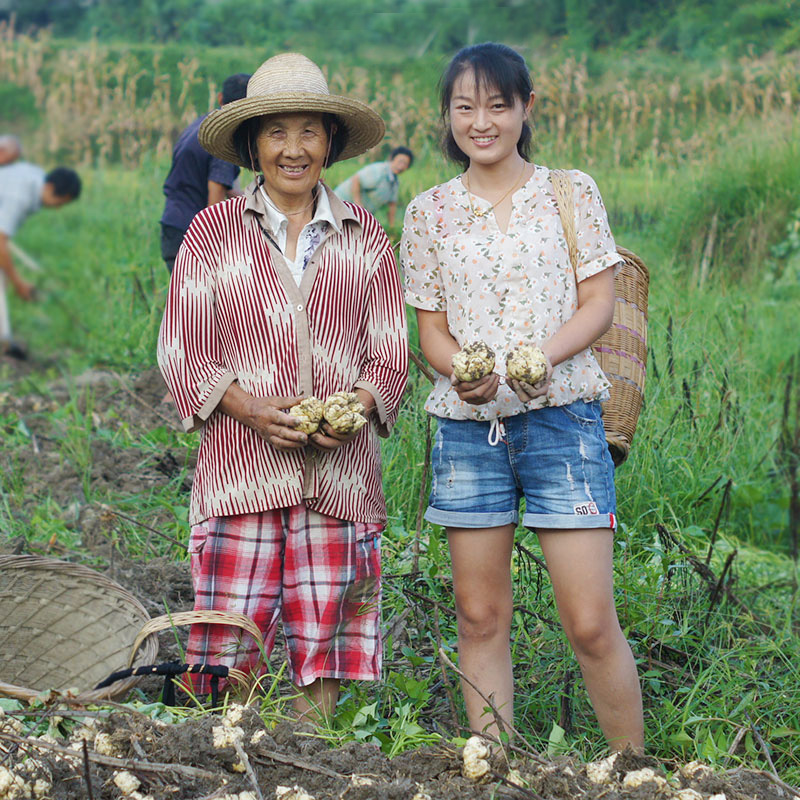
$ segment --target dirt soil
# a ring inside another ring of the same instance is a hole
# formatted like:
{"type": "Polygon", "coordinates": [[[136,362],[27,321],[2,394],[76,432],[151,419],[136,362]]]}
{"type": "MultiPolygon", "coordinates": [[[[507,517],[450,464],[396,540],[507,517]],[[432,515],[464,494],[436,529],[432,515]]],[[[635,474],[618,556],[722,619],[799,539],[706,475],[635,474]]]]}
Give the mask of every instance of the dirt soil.
{"type": "MultiPolygon", "coordinates": [[[[309,727],[285,722],[269,730],[252,708],[233,707],[227,717],[212,713],[170,725],[130,710],[91,712],[58,705],[34,714],[65,717],[59,731],[71,739],[25,735],[17,712],[0,713],[0,800],[40,797],[56,800],[129,798],[135,800],[273,800],[279,787],[301,787],[283,800],[469,800],[473,798],[504,798],[679,800],[767,800],[796,797],[766,773],[744,770],[719,773],[697,764],[660,763],[652,758],[623,753],[603,768],[563,759],[553,761],[523,749],[509,753],[510,762],[496,753],[485,782],[475,783],[463,776],[461,752],[447,744],[407,752],[389,760],[376,746],[352,742],[334,748],[309,727]],[[523,786],[513,784],[512,766],[523,786]],[[217,748],[222,735],[233,738],[217,748]]],[[[63,458],[63,433],[51,414],[76,396],[83,412],[90,401],[93,428],[115,431],[124,426],[142,434],[163,426],[178,426],[175,411],[161,402],[165,389],[157,369],[126,377],[107,372],[89,372],[71,381],[39,386],[27,364],[14,364],[17,392],[0,392],[0,417],[14,412],[24,421],[32,446],[22,452],[16,447],[14,468],[24,467],[26,495],[35,501],[53,497],[81,535],[82,554],[52,542],[49,555],[106,564],[107,573],[137,596],[151,615],[192,608],[192,594],[187,562],[158,557],[145,560],[128,558],[114,543],[113,533],[121,518],[110,508],[87,503],[82,490],[83,477],[73,460],[63,458]]],[[[136,496],[169,479],[182,480],[181,492],[189,489],[193,465],[183,451],[146,452],[133,447],[119,448],[94,435],[88,460],[93,494],[136,496]]],[[[162,633],[159,661],[173,660],[180,654],[173,635],[162,633]]],[[[3,539],[0,531],[0,552],[28,552],[26,542],[3,539]]],[[[142,682],[144,696],[157,698],[161,681],[142,682]]],[[[11,455],[0,450],[0,469],[11,455]]],[[[13,511],[24,518],[25,507],[13,511]]]]}
{"type": "Polygon", "coordinates": [[[769,800],[791,796],[762,773],[740,770],[720,775],[695,762],[678,769],[670,764],[671,776],[655,759],[624,752],[611,763],[579,764],[565,758],[551,762],[534,755],[514,754],[511,766],[501,754],[493,756],[488,776],[477,784],[463,775],[461,751],[448,745],[420,748],[389,760],[377,747],[352,741],[334,749],[308,727],[284,722],[269,731],[254,710],[232,705],[225,716],[211,714],[176,725],[165,725],[141,714],[121,712],[94,721],[94,726],[73,731],[70,749],[52,739],[20,739],[9,732],[9,715],[0,720],[0,761],[31,785],[38,779],[50,787],[44,796],[57,800],[91,797],[101,800],[121,798],[163,800],[255,800],[280,797],[279,786],[302,789],[284,800],[432,800],[508,798],[663,800],[668,797],[677,800],[769,800]],[[123,794],[123,787],[132,775],[135,794],[123,794]],[[85,756],[80,738],[87,739],[85,756]]]}

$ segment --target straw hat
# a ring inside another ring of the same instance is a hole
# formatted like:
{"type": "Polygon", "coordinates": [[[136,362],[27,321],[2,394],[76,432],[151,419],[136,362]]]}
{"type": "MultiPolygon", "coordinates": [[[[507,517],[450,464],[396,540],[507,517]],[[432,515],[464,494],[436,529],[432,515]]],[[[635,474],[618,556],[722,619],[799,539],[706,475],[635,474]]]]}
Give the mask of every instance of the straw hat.
{"type": "Polygon", "coordinates": [[[275,56],[264,62],[249,80],[246,97],[227,104],[211,112],[202,123],[199,130],[199,142],[211,155],[249,169],[250,165],[241,159],[233,143],[233,134],[241,123],[250,118],[271,114],[310,111],[334,114],[347,131],[347,143],[337,160],[344,160],[361,154],[380,142],[385,132],[385,126],[380,116],[366,105],[354,99],[330,94],[326,80],[319,67],[306,57],[297,53],[283,53],[275,56]]]}

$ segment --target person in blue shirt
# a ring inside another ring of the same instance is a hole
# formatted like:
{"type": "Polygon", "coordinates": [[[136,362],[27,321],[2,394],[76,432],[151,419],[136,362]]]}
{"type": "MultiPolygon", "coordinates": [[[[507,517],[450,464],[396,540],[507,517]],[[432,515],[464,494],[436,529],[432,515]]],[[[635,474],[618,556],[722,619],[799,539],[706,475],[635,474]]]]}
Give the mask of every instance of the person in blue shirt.
{"type": "Polygon", "coordinates": [[[388,206],[388,225],[393,226],[395,221],[399,188],[398,176],[409,168],[413,161],[413,153],[409,148],[401,146],[392,150],[388,161],[374,163],[366,166],[335,188],[335,192],[341,199],[361,205],[374,215],[382,206],[388,206]]]}
{"type": "MultiPolygon", "coordinates": [[[[165,181],[163,189],[166,199],[164,211],[161,218],[161,251],[168,270],[172,272],[176,256],[184,236],[195,214],[204,208],[226,199],[234,194],[234,185],[240,171],[238,166],[211,156],[198,142],[198,131],[207,113],[192,122],[180,135],[173,149],[171,169],[165,181]]],[[[249,74],[239,73],[229,77],[224,81],[222,91],[218,95],[218,102],[223,105],[245,97],[249,74]]]]}

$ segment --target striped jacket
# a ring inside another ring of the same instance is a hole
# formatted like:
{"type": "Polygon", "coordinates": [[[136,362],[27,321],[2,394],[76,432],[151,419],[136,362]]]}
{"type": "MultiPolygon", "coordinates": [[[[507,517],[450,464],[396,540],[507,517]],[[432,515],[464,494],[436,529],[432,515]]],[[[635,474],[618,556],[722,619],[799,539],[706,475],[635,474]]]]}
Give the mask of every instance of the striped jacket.
{"type": "Polygon", "coordinates": [[[378,435],[387,436],[396,418],[407,375],[408,357],[405,309],[395,258],[385,232],[370,214],[358,206],[343,203],[326,187],[341,234],[331,227],[308,263],[298,287],[280,251],[262,231],[263,202],[252,183],[244,195],[206,208],[195,217],[183,241],[173,271],[159,337],[158,361],[187,431],[202,429],[189,520],[194,525],[208,518],[288,507],[304,501],[317,512],[350,521],[385,523],[386,514],[381,482],[378,435]],[[215,408],[234,380],[245,391],[257,397],[313,395],[323,400],[333,392],[364,388],[376,398],[376,414],[351,443],[326,454],[309,447],[288,452],[275,449],[252,430],[215,408]]]}

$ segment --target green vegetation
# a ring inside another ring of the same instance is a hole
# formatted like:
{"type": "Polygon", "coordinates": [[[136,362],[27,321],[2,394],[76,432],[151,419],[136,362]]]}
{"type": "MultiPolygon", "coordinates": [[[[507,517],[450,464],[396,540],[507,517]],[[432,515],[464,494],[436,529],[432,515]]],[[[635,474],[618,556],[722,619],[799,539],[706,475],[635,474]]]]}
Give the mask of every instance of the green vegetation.
{"type": "MultiPolygon", "coordinates": [[[[621,620],[639,663],[644,688],[648,750],[662,758],[700,758],[719,766],[742,764],[768,769],[770,757],[782,779],[800,784],[800,610],[798,604],[800,369],[796,322],[800,285],[800,131],[791,114],[799,101],[794,57],[684,64],[661,51],[617,61],[607,72],[608,54],[594,52],[585,70],[556,61],[542,88],[537,161],[587,168],[602,189],[618,242],[636,251],[651,268],[650,355],[646,402],[630,459],[617,473],[621,528],[617,541],[616,586],[621,620]],[[613,110],[612,98],[623,96],[640,110],[627,117],[613,110]],[[568,123],[559,128],[557,102],[567,94],[568,123]],[[571,78],[560,95],[558,76],[571,78]],[[587,80],[581,95],[574,76],[587,80]]],[[[12,301],[14,329],[51,365],[22,378],[0,367],[0,531],[43,551],[51,541],[101,565],[109,559],[86,547],[68,504],[46,497],[30,498],[28,472],[34,422],[45,421],[58,431],[59,457],[81,477],[82,505],[104,502],[182,542],[187,539],[184,471],[135,496],[95,486],[91,445],[104,441],[128,459],[153,459],[163,452],[190,452],[195,442],[163,425],[143,432],[107,414],[93,414],[94,395],[73,381],[91,367],[127,374],[151,368],[167,279],[158,251],[157,224],[169,154],[156,149],[153,136],[138,143],[135,160],[94,150],[94,166],[84,167],[85,193],[78,204],[31,219],[16,241],[45,265],[41,302],[28,308],[12,301]],[[23,410],[10,400],[35,395],[51,400],[23,410]],[[53,380],[69,384],[68,400],[53,400],[53,380]]],[[[378,689],[354,685],[343,697],[330,738],[357,737],[394,753],[429,740],[434,732],[453,736],[451,697],[436,654],[440,646],[455,660],[455,632],[446,545],[440,530],[417,522],[421,478],[426,458],[425,377],[412,368],[409,392],[393,436],[383,445],[390,518],[384,544],[387,679],[378,689]]],[[[604,745],[557,618],[535,535],[520,530],[514,564],[516,613],[513,634],[519,729],[538,750],[565,748],[592,759],[604,745]]],[[[632,13],[625,29],[608,28],[616,41],[650,41],[705,57],[730,31],[742,33],[731,51],[750,39],[783,47],[794,31],[793,3],[746,5],[713,30],[711,12],[732,6],[723,2],[686,5],[675,2],[632,13]]],[[[420,157],[403,177],[403,200],[454,173],[435,151],[434,70],[424,61],[403,69],[417,78],[401,111],[414,119],[420,157]]],[[[184,559],[181,548],[120,518],[113,526],[113,552],[144,559],[156,554],[184,559]]],[[[206,65],[251,69],[261,56],[225,50],[200,53],[206,65]]],[[[184,58],[180,47],[120,46],[127,53],[159,54],[171,81],[184,58]]],[[[365,78],[361,89],[368,97],[399,97],[392,75],[365,78]]],[[[52,157],[36,127],[41,108],[32,100],[23,108],[35,145],[52,157]]],[[[569,19],[557,12],[540,20],[545,33],[565,34],[569,19]]],[[[111,2],[88,4],[70,31],[76,31],[94,14],[113,12],[111,2]]],[[[331,184],[356,169],[346,163],[329,172],[331,184]]],[[[310,2],[287,4],[295,16],[317,7],[310,2]]],[[[355,67],[340,74],[354,86],[362,77],[355,67]]],[[[0,87],[0,99],[33,90],[0,87]]],[[[163,118],[175,125],[175,92],[163,118]]],[[[208,96],[200,78],[191,86],[208,96]]]]}
{"type": "Polygon", "coordinates": [[[380,52],[380,60],[405,58],[407,53],[447,53],[474,41],[492,39],[521,43],[520,32],[543,44],[557,40],[567,49],[587,52],[597,48],[637,48],[647,44],[693,57],[706,57],[722,49],[732,55],[775,48],[782,52],[797,48],[800,41],[797,0],[740,3],[735,0],[602,0],[504,0],[495,4],[469,0],[364,0],[357,4],[343,0],[253,0],[245,12],[235,0],[135,0],[6,0],[0,11],[0,19],[15,14],[19,30],[51,25],[56,35],[83,37],[96,35],[105,40],[196,43],[203,46],[244,45],[274,50],[319,48],[366,57],[380,52]],[[316,32],[326,30],[324,45],[316,32]]]}

